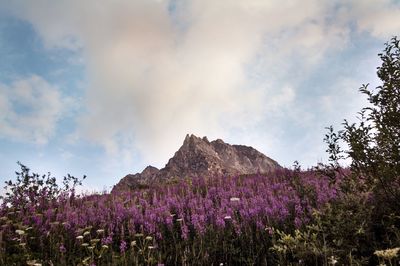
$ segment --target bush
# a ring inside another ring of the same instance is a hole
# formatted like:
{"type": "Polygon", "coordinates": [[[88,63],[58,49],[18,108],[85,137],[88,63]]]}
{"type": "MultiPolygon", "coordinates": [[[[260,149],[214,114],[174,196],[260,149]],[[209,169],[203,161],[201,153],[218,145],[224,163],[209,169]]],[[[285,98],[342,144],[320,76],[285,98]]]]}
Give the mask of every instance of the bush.
{"type": "MultiPolygon", "coordinates": [[[[368,258],[369,263],[378,263],[377,257],[373,255],[373,250],[384,250],[400,246],[400,95],[400,50],[398,37],[393,37],[390,42],[386,43],[384,51],[378,55],[383,63],[378,69],[377,74],[382,84],[374,89],[370,89],[368,84],[364,85],[358,90],[367,97],[369,104],[359,112],[359,123],[350,123],[344,119],[343,130],[336,132],[330,126],[324,140],[327,141],[330,164],[322,170],[336,182],[335,173],[342,170],[340,163],[342,159],[350,158],[351,162],[349,169],[351,174],[345,176],[341,181],[340,188],[344,196],[335,204],[335,212],[337,217],[345,216],[351,204],[357,203],[360,195],[369,195],[368,203],[358,205],[354,220],[343,219],[348,222],[344,224],[337,219],[337,223],[342,225],[339,231],[334,230],[334,225],[330,231],[334,240],[342,237],[342,233],[347,231],[350,237],[347,241],[346,250],[353,249],[352,255],[362,260],[363,256],[368,258]],[[352,233],[352,228],[361,228],[365,239],[360,243],[360,237],[352,233]]],[[[327,221],[332,220],[328,210],[323,215],[327,221]]]]}
{"type": "Polygon", "coordinates": [[[344,122],[344,129],[337,133],[333,132],[332,126],[326,137],[328,144],[328,151],[333,165],[338,165],[337,161],[343,158],[347,157],[351,159],[351,170],[358,178],[362,178],[364,183],[365,189],[369,189],[373,191],[375,199],[381,202],[385,207],[397,212],[400,212],[400,53],[399,40],[394,36],[391,41],[385,44],[384,52],[379,54],[383,64],[378,68],[377,74],[383,84],[374,89],[370,89],[368,84],[364,85],[360,88],[360,92],[366,95],[370,105],[364,108],[359,112],[360,116],[359,118],[360,122],[351,124],[346,119],[344,122]],[[343,151],[340,147],[339,141],[343,141],[349,148],[343,151]]]}

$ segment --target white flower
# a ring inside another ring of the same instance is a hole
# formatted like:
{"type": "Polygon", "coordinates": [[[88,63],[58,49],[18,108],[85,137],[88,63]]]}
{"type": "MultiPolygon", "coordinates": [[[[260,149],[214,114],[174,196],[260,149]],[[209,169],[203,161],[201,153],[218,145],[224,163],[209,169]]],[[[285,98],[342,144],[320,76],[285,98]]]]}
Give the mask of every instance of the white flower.
{"type": "Polygon", "coordinates": [[[240,200],[240,198],[236,197],[231,197],[230,200],[232,202],[239,202],[240,200]]]}
{"type": "Polygon", "coordinates": [[[331,256],[330,259],[330,264],[333,265],[337,264],[338,263],[337,259],[333,256],[331,256]]]}
{"type": "Polygon", "coordinates": [[[383,250],[378,250],[374,252],[375,255],[382,258],[389,260],[393,259],[393,258],[397,257],[397,254],[400,250],[400,248],[398,247],[396,248],[389,249],[383,250]]]}
{"type": "Polygon", "coordinates": [[[24,235],[25,233],[25,231],[21,230],[16,230],[15,232],[19,235],[24,235]]]}
{"type": "Polygon", "coordinates": [[[232,217],[228,215],[229,216],[225,216],[224,219],[227,220],[231,220],[232,218],[232,217]]]}
{"type": "Polygon", "coordinates": [[[42,266],[42,264],[37,262],[35,261],[37,260],[31,260],[33,261],[29,261],[25,262],[28,264],[26,265],[33,266],[42,266]]]}

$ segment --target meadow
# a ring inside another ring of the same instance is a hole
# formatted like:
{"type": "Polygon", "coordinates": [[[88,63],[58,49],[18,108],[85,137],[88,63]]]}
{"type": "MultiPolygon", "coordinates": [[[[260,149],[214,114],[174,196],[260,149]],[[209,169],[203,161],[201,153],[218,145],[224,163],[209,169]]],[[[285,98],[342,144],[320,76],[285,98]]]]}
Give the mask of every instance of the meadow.
{"type": "Polygon", "coordinates": [[[343,129],[337,132],[330,126],[324,139],[327,144],[329,163],[309,170],[302,170],[296,163],[292,169],[280,169],[272,173],[241,176],[188,177],[183,179],[171,179],[127,192],[80,195],[74,192],[83,181],[68,174],[60,184],[50,174],[41,176],[33,173],[22,164],[15,180],[6,182],[7,194],[3,197],[0,209],[0,265],[7,265],[363,265],[398,265],[400,245],[400,41],[394,36],[380,56],[382,64],[377,73],[383,84],[372,90],[365,84],[359,90],[368,97],[370,105],[360,111],[358,123],[343,122],[343,129]],[[348,167],[342,168],[340,163],[342,159],[351,159],[348,167]]]}
{"type": "MultiPolygon", "coordinates": [[[[172,180],[150,187],[112,194],[75,195],[75,187],[81,181],[71,176],[65,178],[64,185],[59,187],[52,176],[31,174],[28,168],[22,165],[16,182],[8,184],[13,193],[6,197],[0,211],[0,261],[2,265],[326,265],[361,264],[377,262],[378,257],[373,254],[380,243],[375,239],[377,246],[370,245],[376,235],[371,233],[372,225],[367,222],[374,216],[372,193],[343,193],[342,189],[351,176],[350,171],[342,169],[336,172],[333,183],[332,176],[316,169],[308,171],[281,169],[267,175],[238,176],[234,177],[217,176],[210,178],[202,177],[172,180]]],[[[388,217],[389,222],[399,222],[399,217],[388,217]]]]}
{"type": "MultiPolygon", "coordinates": [[[[159,264],[174,265],[228,265],[273,263],[276,259],[276,253],[271,249],[274,245],[274,238],[279,238],[278,230],[292,231],[301,228],[312,220],[315,212],[338,196],[336,186],[330,185],[329,178],[321,176],[313,172],[303,172],[287,170],[279,170],[268,175],[241,176],[233,177],[192,178],[177,180],[171,180],[166,184],[113,194],[101,194],[82,196],[75,195],[74,188],[55,189],[56,183],[51,183],[51,177],[31,174],[26,167],[22,166],[18,195],[1,208],[1,260],[3,265],[22,264],[27,262],[59,265],[155,265],[159,264]],[[53,184],[53,189],[48,188],[49,184],[53,184]]],[[[323,256],[333,255],[327,253],[323,256]]]]}

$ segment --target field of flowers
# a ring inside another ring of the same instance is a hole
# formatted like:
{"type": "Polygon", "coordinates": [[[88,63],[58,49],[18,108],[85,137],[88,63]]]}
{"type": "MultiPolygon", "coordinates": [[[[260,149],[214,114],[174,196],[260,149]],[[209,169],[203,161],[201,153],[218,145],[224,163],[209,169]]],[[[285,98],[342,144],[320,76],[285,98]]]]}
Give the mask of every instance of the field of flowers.
{"type": "Polygon", "coordinates": [[[82,181],[68,174],[60,186],[50,174],[42,176],[30,173],[29,169],[21,164],[21,172],[17,172],[17,180],[6,182],[6,194],[0,206],[0,265],[206,265],[398,265],[400,249],[400,137],[400,41],[394,36],[379,56],[383,62],[377,73],[383,84],[374,90],[364,84],[359,90],[367,96],[370,105],[360,111],[359,123],[352,124],[345,120],[343,124],[344,129],[337,132],[330,126],[324,140],[328,145],[329,165],[319,165],[312,170],[302,172],[296,163],[293,170],[281,169],[267,175],[201,177],[171,180],[125,192],[107,194],[77,195],[74,190],[82,181]],[[347,158],[352,160],[348,169],[341,168],[339,162],[347,158]]]}
{"type": "Polygon", "coordinates": [[[306,172],[282,170],[266,175],[202,178],[191,178],[175,180],[148,188],[114,194],[109,194],[78,196],[74,194],[74,186],[67,186],[63,190],[59,189],[52,178],[30,174],[28,168],[23,168],[19,178],[19,185],[8,184],[15,189],[4,201],[0,211],[0,264],[5,265],[175,265],[272,265],[277,261],[279,252],[274,251],[274,243],[282,232],[293,232],[309,223],[316,211],[338,197],[337,186],[331,185],[328,177],[310,171],[306,172]]]}

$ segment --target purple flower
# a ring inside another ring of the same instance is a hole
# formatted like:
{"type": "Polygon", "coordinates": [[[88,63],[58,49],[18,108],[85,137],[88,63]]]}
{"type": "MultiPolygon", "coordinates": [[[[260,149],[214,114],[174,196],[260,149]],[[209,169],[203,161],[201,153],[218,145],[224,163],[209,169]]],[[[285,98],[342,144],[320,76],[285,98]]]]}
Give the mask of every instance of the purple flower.
{"type": "Polygon", "coordinates": [[[103,237],[101,241],[103,245],[108,245],[112,243],[113,241],[112,236],[108,236],[104,238],[103,237]]]}
{"type": "Polygon", "coordinates": [[[127,249],[127,244],[123,239],[120,244],[120,251],[121,253],[125,253],[125,252],[127,249]]]}
{"type": "Polygon", "coordinates": [[[59,251],[62,253],[66,253],[67,250],[66,249],[64,245],[62,243],[59,248],[59,251]]]}

